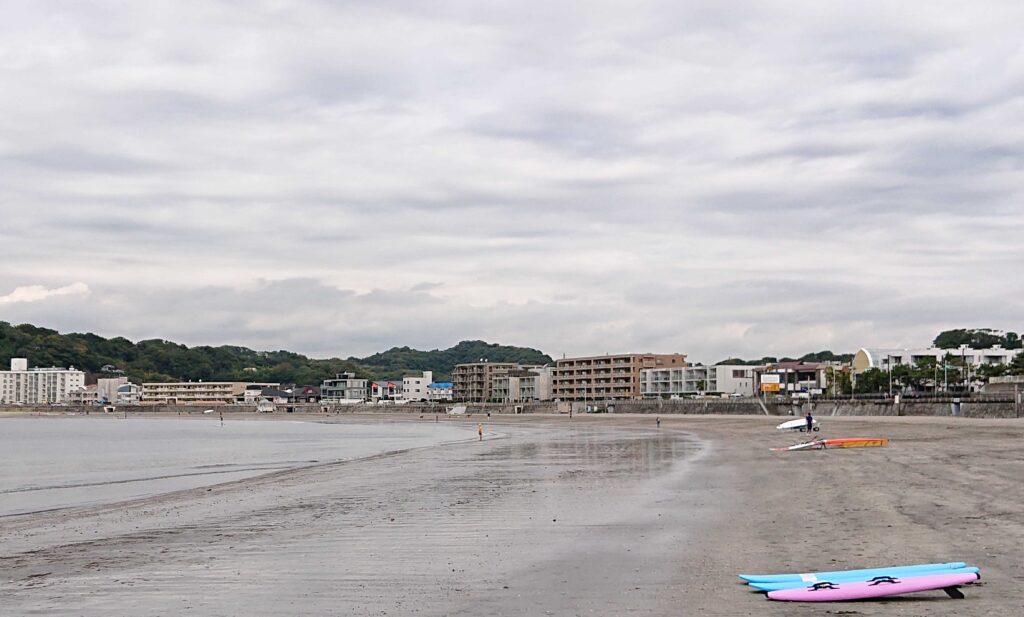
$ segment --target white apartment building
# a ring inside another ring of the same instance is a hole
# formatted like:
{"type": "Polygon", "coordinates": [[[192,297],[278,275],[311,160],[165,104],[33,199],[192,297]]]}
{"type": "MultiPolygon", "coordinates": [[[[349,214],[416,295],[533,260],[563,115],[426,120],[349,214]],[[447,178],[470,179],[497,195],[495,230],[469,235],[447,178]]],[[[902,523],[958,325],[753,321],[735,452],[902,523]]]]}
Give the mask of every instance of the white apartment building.
{"type": "Polygon", "coordinates": [[[433,382],[432,371],[424,371],[420,377],[403,377],[402,399],[409,401],[425,401],[430,399],[430,394],[429,387],[433,382]]]}
{"type": "Polygon", "coordinates": [[[641,390],[645,398],[658,398],[702,394],[720,394],[742,396],[754,396],[754,367],[745,365],[723,365],[707,366],[700,365],[694,366],[651,368],[641,370],[641,390]]]}
{"type": "Polygon", "coordinates": [[[952,349],[930,348],[908,349],[874,349],[862,348],[856,354],[852,363],[854,374],[859,374],[871,368],[887,371],[890,366],[905,365],[914,365],[925,358],[940,361],[948,355],[956,359],[964,359],[968,365],[975,368],[984,365],[1011,363],[1022,350],[1016,349],[1005,349],[998,345],[988,349],[975,349],[964,347],[952,349]]]}
{"type": "Polygon", "coordinates": [[[141,404],[196,405],[203,404],[210,405],[239,403],[243,401],[247,387],[252,386],[258,386],[278,389],[280,384],[276,383],[216,382],[172,382],[142,383],[140,400],[141,404]]]}
{"type": "Polygon", "coordinates": [[[433,382],[428,387],[428,394],[429,400],[433,402],[448,401],[453,400],[453,382],[433,382]]]}
{"type": "Polygon", "coordinates": [[[69,402],[71,392],[85,390],[85,373],[72,367],[67,369],[57,368],[28,368],[28,360],[24,358],[11,358],[10,371],[0,371],[0,404],[63,404],[69,402]]]}

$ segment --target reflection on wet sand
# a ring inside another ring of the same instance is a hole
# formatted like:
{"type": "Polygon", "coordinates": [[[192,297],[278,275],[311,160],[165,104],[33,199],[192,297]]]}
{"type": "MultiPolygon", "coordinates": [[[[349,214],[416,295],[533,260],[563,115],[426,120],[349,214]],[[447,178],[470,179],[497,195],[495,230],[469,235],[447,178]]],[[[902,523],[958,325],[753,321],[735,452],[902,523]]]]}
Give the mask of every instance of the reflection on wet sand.
{"type": "Polygon", "coordinates": [[[423,449],[385,457],[313,468],[145,501],[117,510],[84,511],[31,521],[13,520],[3,530],[3,539],[20,538],[0,569],[5,585],[0,599],[19,614],[43,601],[53,609],[71,609],[81,615],[157,615],[186,610],[195,615],[251,613],[265,615],[338,614],[489,614],[571,614],[578,610],[620,613],[657,601],[658,592],[640,593],[636,589],[664,587],[672,575],[675,552],[689,525],[686,506],[671,488],[685,481],[684,462],[699,452],[699,443],[683,432],[542,426],[488,426],[499,438],[423,449]],[[96,586],[98,578],[119,583],[96,586]]]}

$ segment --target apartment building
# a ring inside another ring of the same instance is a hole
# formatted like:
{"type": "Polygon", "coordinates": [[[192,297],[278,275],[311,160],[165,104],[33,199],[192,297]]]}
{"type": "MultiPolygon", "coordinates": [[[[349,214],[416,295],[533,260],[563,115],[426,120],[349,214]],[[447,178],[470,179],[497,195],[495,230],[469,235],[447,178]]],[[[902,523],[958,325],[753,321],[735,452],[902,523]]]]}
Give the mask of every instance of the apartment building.
{"type": "Polygon", "coordinates": [[[69,402],[71,393],[85,390],[85,373],[72,367],[67,369],[59,368],[28,368],[28,360],[24,358],[11,358],[9,371],[0,371],[0,404],[63,404],[69,402]]]}
{"type": "Polygon", "coordinates": [[[450,382],[433,382],[428,387],[428,400],[434,402],[447,401],[451,401],[453,397],[453,384],[450,382]]]}
{"type": "Polygon", "coordinates": [[[969,366],[975,368],[984,365],[1010,364],[1022,350],[1018,349],[1006,349],[997,345],[988,349],[974,349],[965,346],[953,349],[931,348],[909,349],[875,349],[861,348],[856,354],[852,363],[854,375],[858,375],[871,368],[877,368],[887,372],[890,366],[905,365],[915,365],[923,360],[930,359],[940,362],[948,355],[964,361],[969,366]]]}
{"type": "Polygon", "coordinates": [[[492,400],[500,402],[533,402],[551,400],[552,368],[545,366],[534,366],[515,369],[505,373],[496,374],[492,379],[492,400]]]}
{"type": "Polygon", "coordinates": [[[402,395],[405,400],[410,401],[424,401],[429,400],[430,396],[429,387],[433,382],[433,376],[431,371],[424,371],[421,376],[411,376],[403,377],[402,395]]]}
{"type": "Polygon", "coordinates": [[[686,365],[685,354],[634,354],[627,354],[595,356],[563,359],[556,361],[552,377],[552,396],[556,399],[567,401],[629,400],[642,398],[641,379],[641,371],[645,369],[682,367],[686,365]]]}
{"type": "Polygon", "coordinates": [[[682,367],[643,369],[641,373],[641,390],[644,398],[660,398],[686,396],[701,394],[715,394],[737,396],[754,396],[754,367],[745,365],[717,365],[709,366],[699,365],[682,367]]]}
{"type": "Polygon", "coordinates": [[[242,402],[248,387],[252,386],[257,387],[278,388],[280,384],[276,383],[216,382],[188,382],[143,383],[140,398],[140,404],[181,405],[211,405],[232,404],[242,402]]]}
{"type": "Polygon", "coordinates": [[[453,400],[469,402],[486,402],[494,400],[493,391],[493,377],[521,368],[517,363],[483,362],[459,364],[452,371],[453,395],[453,400]]]}
{"type": "Polygon", "coordinates": [[[358,379],[353,372],[338,373],[335,379],[325,380],[320,387],[320,402],[327,404],[352,404],[365,401],[368,397],[367,379],[358,379]]]}

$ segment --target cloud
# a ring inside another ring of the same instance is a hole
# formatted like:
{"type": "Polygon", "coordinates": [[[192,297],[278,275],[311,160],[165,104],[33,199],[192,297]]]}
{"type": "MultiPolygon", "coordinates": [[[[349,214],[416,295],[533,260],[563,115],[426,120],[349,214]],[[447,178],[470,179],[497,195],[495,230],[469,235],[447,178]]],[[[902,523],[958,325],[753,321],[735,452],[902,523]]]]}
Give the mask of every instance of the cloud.
{"type": "Polygon", "coordinates": [[[10,258],[0,265],[0,289],[59,288],[80,280],[92,293],[4,303],[1,317],[74,330],[275,348],[330,355],[361,355],[398,345],[441,347],[465,338],[484,338],[572,354],[636,350],[684,351],[706,362],[732,355],[789,355],[810,349],[925,343],[943,326],[1019,328],[1024,217],[1024,140],[1018,132],[1024,53],[1017,30],[1024,6],[870,2],[842,7],[810,2],[749,2],[742,11],[703,2],[474,3],[462,1],[269,2],[205,2],[202,10],[176,5],[40,2],[9,9],[0,28],[0,240],[10,258]]]}
{"type": "Polygon", "coordinates": [[[53,297],[70,296],[88,296],[90,292],[89,286],[81,282],[77,282],[60,288],[49,289],[40,285],[34,285],[17,287],[10,293],[0,297],[0,305],[11,305],[21,303],[34,303],[41,302],[53,297]]]}

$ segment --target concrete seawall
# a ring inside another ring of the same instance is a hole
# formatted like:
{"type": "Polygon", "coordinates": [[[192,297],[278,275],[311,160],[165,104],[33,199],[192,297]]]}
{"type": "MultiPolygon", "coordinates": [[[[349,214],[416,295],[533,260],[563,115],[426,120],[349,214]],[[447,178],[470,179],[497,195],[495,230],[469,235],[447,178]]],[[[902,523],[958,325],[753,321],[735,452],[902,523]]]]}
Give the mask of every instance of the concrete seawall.
{"type": "MultiPolygon", "coordinates": [[[[953,400],[904,401],[896,405],[892,400],[826,400],[792,403],[767,403],[763,405],[756,399],[707,399],[623,401],[612,403],[607,411],[618,414],[702,415],[706,414],[739,415],[803,416],[809,409],[815,416],[953,416],[983,418],[1018,418],[1024,416],[1024,406],[1012,398],[986,399],[962,399],[957,409],[953,400]]],[[[292,405],[279,405],[274,413],[331,414],[358,414],[362,413],[416,415],[444,414],[451,405],[428,405],[424,404],[384,405],[369,404],[353,405],[296,404],[292,405]]],[[[190,406],[186,405],[168,406],[136,405],[132,406],[116,406],[112,414],[144,414],[149,413],[197,415],[210,408],[213,414],[255,413],[255,405],[190,406]]],[[[543,402],[528,404],[465,404],[467,414],[552,414],[568,412],[568,403],[543,402]]],[[[75,413],[80,414],[104,414],[104,407],[98,406],[0,405],[0,413],[45,414],[75,413]]]]}

